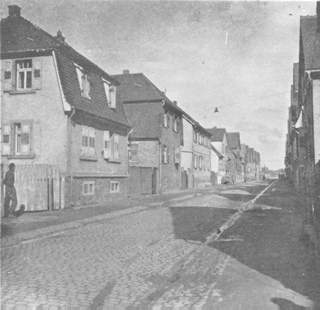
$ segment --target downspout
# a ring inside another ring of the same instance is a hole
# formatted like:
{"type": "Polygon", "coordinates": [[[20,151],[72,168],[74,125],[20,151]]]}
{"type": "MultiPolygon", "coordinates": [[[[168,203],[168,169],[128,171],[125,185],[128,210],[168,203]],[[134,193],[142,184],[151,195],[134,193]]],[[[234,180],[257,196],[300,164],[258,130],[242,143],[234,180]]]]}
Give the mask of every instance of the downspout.
{"type": "Polygon", "coordinates": [[[67,116],[67,165],[65,173],[66,173],[66,177],[70,177],[69,201],[70,203],[72,196],[72,181],[73,183],[72,170],[71,163],[72,149],[71,118],[72,118],[75,112],[75,110],[67,101],[64,94],[60,77],[58,67],[56,54],[54,50],[52,52],[53,60],[57,78],[59,90],[60,90],[61,99],[63,106],[64,112],[67,116]]]}
{"type": "Polygon", "coordinates": [[[75,109],[73,107],[71,111],[72,112],[68,115],[67,124],[67,171],[67,175],[70,179],[70,186],[69,193],[70,191],[69,198],[69,203],[71,204],[73,203],[72,199],[73,195],[73,178],[72,159],[72,149],[73,145],[72,132],[72,117],[73,117],[75,113],[75,109]]]}

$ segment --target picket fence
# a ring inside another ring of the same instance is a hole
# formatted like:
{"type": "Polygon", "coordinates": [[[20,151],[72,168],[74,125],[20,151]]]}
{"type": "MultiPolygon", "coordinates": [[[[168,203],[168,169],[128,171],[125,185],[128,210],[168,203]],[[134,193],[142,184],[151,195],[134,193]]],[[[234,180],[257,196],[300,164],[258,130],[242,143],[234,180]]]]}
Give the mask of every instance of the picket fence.
{"type": "Polygon", "coordinates": [[[65,178],[60,173],[56,166],[36,164],[34,165],[17,165],[15,175],[15,185],[17,193],[18,205],[24,204],[26,208],[26,211],[34,211],[53,210],[64,209],[64,198],[65,178]]]}

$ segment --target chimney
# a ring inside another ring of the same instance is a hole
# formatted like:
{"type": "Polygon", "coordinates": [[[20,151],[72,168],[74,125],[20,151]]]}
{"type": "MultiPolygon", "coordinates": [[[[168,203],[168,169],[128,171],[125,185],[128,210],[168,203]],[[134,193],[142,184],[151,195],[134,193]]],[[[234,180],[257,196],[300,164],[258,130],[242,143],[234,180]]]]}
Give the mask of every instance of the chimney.
{"type": "Polygon", "coordinates": [[[317,17],[317,32],[320,32],[320,1],[317,1],[316,7],[317,17]]]}
{"type": "Polygon", "coordinates": [[[61,43],[65,43],[65,38],[62,34],[61,30],[58,30],[57,35],[56,34],[55,39],[59,41],[61,43]]]}
{"type": "Polygon", "coordinates": [[[126,75],[130,74],[130,71],[128,69],[124,69],[126,70],[123,70],[123,74],[126,75]]]}
{"type": "Polygon", "coordinates": [[[9,16],[12,17],[19,17],[21,14],[21,8],[19,6],[15,5],[9,5],[8,8],[9,12],[9,16]]]}

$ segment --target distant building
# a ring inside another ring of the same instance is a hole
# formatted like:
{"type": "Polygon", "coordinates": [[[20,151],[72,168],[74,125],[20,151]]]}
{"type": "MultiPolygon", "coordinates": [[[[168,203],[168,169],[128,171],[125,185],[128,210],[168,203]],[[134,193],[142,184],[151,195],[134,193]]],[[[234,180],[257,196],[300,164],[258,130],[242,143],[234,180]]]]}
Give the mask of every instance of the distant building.
{"type": "Polygon", "coordinates": [[[204,129],[201,125],[185,112],[183,112],[182,120],[183,128],[183,142],[181,148],[181,157],[182,179],[182,188],[196,188],[203,187],[210,184],[211,169],[210,166],[210,133],[204,129]]]}
{"type": "Polygon", "coordinates": [[[1,20],[2,104],[2,159],[5,165],[13,161],[17,167],[18,198],[20,203],[25,203],[28,211],[67,207],[71,206],[103,203],[107,198],[126,194],[127,190],[128,167],[127,138],[130,127],[124,113],[121,102],[116,100],[118,82],[95,64],[72,48],[65,40],[60,31],[55,38],[20,15],[21,8],[10,4],[8,17],[1,20]],[[54,170],[55,176],[51,175],[54,170]]]}
{"type": "Polygon", "coordinates": [[[133,194],[140,193],[158,193],[179,190],[181,186],[181,152],[180,152],[182,141],[182,117],[184,112],[149,80],[143,73],[131,73],[126,70],[122,74],[113,76],[120,84],[118,88],[118,99],[123,104],[125,113],[132,128],[132,131],[129,136],[129,167],[130,165],[129,193],[133,194]]]}
{"type": "Polygon", "coordinates": [[[211,156],[212,156],[211,161],[211,170],[214,175],[216,175],[216,182],[219,184],[223,183],[227,177],[229,177],[227,170],[227,160],[228,162],[227,153],[227,144],[226,129],[214,127],[206,130],[211,134],[211,143],[212,147],[211,156]],[[215,163],[218,159],[218,165],[215,163]]]}
{"type": "Polygon", "coordinates": [[[227,154],[230,160],[231,159],[228,164],[232,181],[232,183],[236,183],[244,181],[243,180],[242,166],[241,155],[241,150],[240,133],[238,132],[227,132],[226,136],[227,138],[227,154]]]}

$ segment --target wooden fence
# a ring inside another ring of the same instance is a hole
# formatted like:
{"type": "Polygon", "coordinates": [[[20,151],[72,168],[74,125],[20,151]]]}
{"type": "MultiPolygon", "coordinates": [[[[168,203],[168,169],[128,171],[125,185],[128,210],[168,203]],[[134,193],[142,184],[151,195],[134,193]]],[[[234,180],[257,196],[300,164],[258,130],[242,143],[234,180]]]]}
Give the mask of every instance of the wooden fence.
{"type": "Polygon", "coordinates": [[[48,165],[34,164],[36,165],[16,165],[15,178],[15,185],[17,193],[18,205],[24,204],[27,211],[55,210],[64,208],[64,194],[65,180],[56,167],[48,165]]]}

